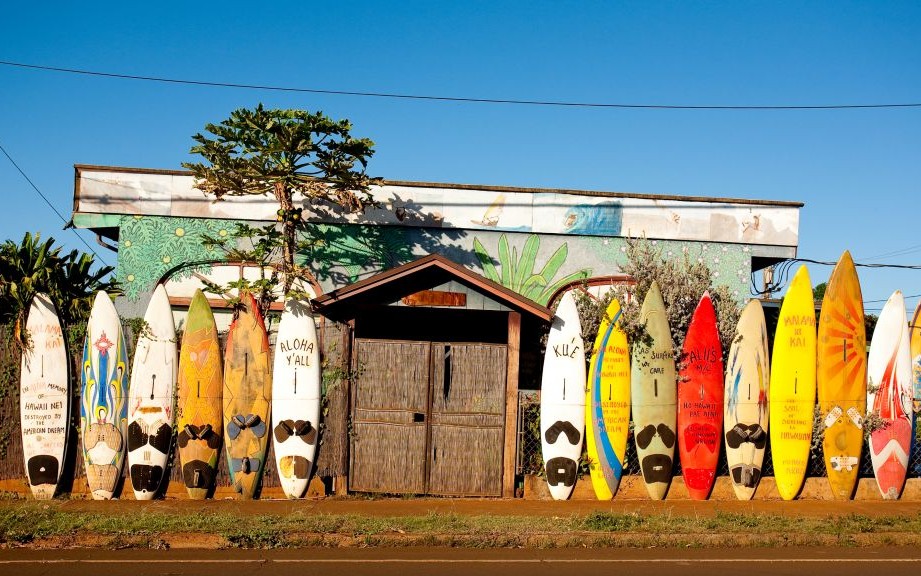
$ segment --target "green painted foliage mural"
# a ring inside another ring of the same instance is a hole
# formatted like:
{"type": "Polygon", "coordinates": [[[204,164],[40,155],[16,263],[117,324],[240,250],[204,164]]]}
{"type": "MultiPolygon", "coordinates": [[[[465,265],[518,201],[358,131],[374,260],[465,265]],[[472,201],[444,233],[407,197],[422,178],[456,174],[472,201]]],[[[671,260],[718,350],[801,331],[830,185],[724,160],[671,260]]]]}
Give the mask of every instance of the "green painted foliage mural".
{"type": "Polygon", "coordinates": [[[208,261],[221,259],[223,255],[217,250],[203,246],[201,236],[226,237],[233,230],[233,221],[183,218],[130,216],[122,218],[120,225],[120,240],[117,273],[117,277],[128,299],[134,301],[142,294],[151,290],[156,282],[170,270],[182,264],[202,262],[201,265],[187,267],[180,271],[179,276],[186,277],[197,271],[209,271],[208,261]]]}
{"type": "MultiPolygon", "coordinates": [[[[203,245],[203,237],[231,238],[236,226],[236,221],[162,217],[136,217],[123,217],[120,223],[120,239],[117,277],[124,287],[126,296],[133,301],[153,289],[155,283],[169,271],[183,264],[202,263],[182,268],[177,273],[177,277],[188,277],[194,272],[208,272],[211,268],[208,262],[223,260],[227,254],[221,249],[203,245]]],[[[410,261],[418,257],[412,249],[420,240],[410,236],[411,229],[396,227],[370,227],[350,225],[331,225],[319,224],[308,227],[302,235],[297,259],[299,264],[306,267],[328,290],[356,282],[362,274],[384,270],[410,261]]]]}
{"type": "MultiPolygon", "coordinates": [[[[546,304],[558,289],[571,282],[619,273],[626,262],[626,239],[617,237],[586,237],[481,231],[474,237],[462,231],[396,226],[373,226],[358,224],[309,224],[299,238],[298,263],[308,269],[325,291],[343,287],[372,274],[386,270],[432,253],[439,253],[536,302],[546,304]]],[[[203,246],[203,236],[219,238],[232,236],[236,221],[162,217],[127,217],[121,219],[117,277],[129,299],[135,302],[150,292],[157,281],[170,271],[184,265],[176,274],[186,278],[193,272],[209,273],[210,262],[222,260],[226,255],[221,249],[203,246]]],[[[657,247],[666,259],[680,258],[705,263],[713,272],[713,283],[727,285],[732,296],[741,302],[747,296],[751,269],[750,247],[742,245],[651,240],[651,245],[657,247]]]]}
{"type": "Polygon", "coordinates": [[[568,258],[568,243],[562,243],[547,260],[539,271],[535,270],[540,244],[540,237],[534,234],[528,236],[519,254],[516,246],[511,246],[507,234],[501,234],[498,244],[498,270],[493,258],[478,238],[474,238],[473,247],[482,268],[485,277],[506,287],[540,304],[547,304],[555,292],[567,284],[588,278],[591,274],[591,269],[580,269],[555,280],[555,278],[568,258]]]}

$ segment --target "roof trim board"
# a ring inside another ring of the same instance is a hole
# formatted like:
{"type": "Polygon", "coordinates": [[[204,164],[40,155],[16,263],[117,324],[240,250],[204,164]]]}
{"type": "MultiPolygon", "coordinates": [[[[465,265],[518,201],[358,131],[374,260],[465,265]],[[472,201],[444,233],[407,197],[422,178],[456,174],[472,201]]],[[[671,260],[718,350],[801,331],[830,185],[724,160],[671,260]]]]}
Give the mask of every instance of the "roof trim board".
{"type": "Polygon", "coordinates": [[[350,319],[362,306],[389,303],[419,291],[429,289],[452,280],[464,285],[477,292],[500,302],[511,309],[537,318],[548,323],[554,315],[551,310],[438,254],[432,254],[385,271],[340,289],[321,295],[312,301],[319,313],[334,319],[350,319]]]}

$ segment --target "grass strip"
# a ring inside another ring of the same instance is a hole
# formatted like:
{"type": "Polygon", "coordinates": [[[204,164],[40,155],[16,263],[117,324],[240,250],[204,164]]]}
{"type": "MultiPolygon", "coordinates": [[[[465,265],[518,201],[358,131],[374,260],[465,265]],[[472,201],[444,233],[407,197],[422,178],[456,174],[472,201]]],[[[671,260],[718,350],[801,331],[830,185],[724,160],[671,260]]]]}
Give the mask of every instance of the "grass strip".
{"type": "Polygon", "coordinates": [[[63,510],[59,501],[46,502],[0,502],[0,546],[19,546],[57,539],[69,546],[161,546],[177,535],[207,535],[219,537],[220,546],[254,548],[317,546],[389,546],[540,547],[597,546],[628,547],[667,546],[711,546],[860,545],[921,544],[921,515],[873,517],[855,514],[841,516],[813,517],[717,512],[711,516],[599,512],[551,518],[545,517],[447,514],[431,512],[425,515],[385,517],[321,514],[299,511],[274,515],[238,515],[230,511],[134,510],[94,512],[63,510]]]}

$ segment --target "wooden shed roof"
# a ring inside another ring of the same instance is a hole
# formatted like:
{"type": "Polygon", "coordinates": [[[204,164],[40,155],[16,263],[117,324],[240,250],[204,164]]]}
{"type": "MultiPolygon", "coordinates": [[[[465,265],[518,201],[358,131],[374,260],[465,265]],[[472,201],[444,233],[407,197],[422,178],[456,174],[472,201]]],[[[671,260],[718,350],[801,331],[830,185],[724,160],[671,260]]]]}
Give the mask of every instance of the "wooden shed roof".
{"type": "Polygon", "coordinates": [[[451,281],[455,281],[518,312],[530,315],[546,322],[552,321],[553,313],[550,309],[437,254],[432,254],[409,263],[385,271],[345,287],[320,296],[313,300],[316,309],[325,316],[339,320],[354,318],[360,309],[370,305],[391,303],[404,297],[451,281]]]}

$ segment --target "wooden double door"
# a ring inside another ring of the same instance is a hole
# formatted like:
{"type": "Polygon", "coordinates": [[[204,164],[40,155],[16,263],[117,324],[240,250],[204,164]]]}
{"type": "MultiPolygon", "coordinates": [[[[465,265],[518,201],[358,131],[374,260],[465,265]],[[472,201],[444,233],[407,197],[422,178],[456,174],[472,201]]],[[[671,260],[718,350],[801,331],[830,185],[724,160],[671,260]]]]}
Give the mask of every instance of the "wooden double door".
{"type": "Polygon", "coordinates": [[[349,490],[368,492],[477,496],[502,496],[502,486],[505,415],[507,349],[506,345],[356,339],[354,349],[353,407],[351,436],[349,490]]]}

